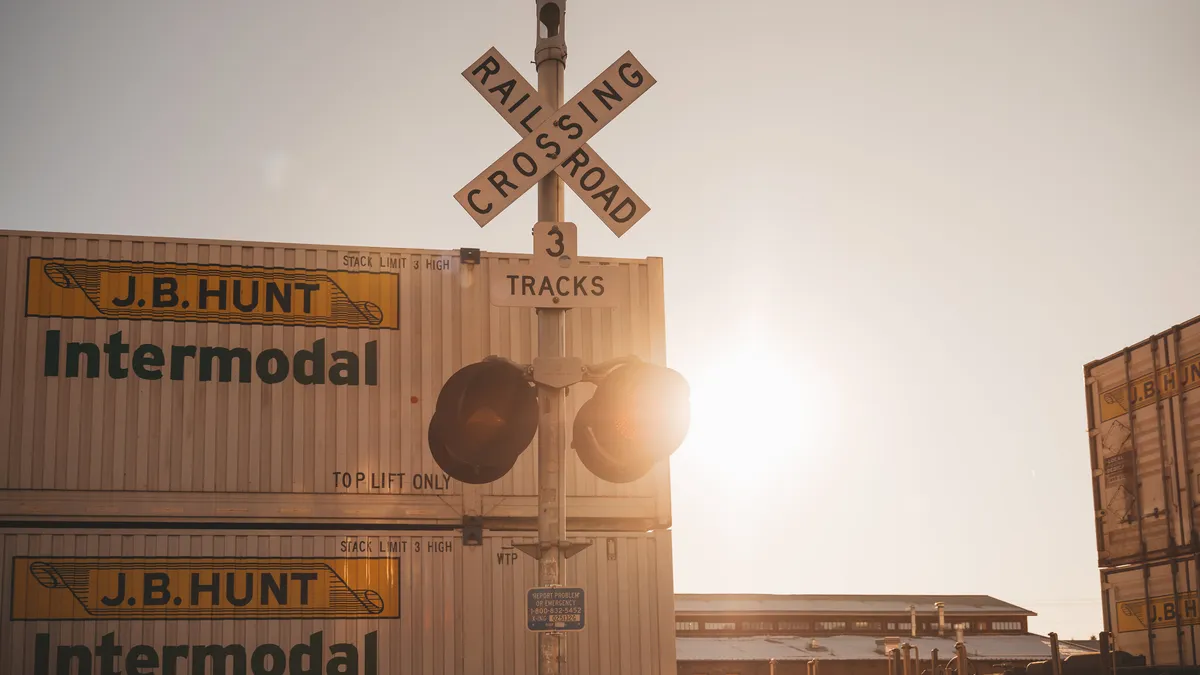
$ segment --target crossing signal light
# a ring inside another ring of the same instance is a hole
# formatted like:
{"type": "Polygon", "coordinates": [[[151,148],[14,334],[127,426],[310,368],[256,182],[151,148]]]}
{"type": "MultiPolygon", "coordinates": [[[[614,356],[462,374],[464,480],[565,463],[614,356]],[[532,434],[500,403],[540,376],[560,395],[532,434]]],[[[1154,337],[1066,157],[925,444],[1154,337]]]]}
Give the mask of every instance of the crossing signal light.
{"type": "Polygon", "coordinates": [[[617,367],[603,379],[591,399],[584,403],[574,421],[573,446],[585,467],[601,479],[616,483],[630,482],[647,474],[654,464],[668,457],[682,444],[690,424],[690,388],[684,377],[674,370],[658,365],[636,362],[617,367]]]}
{"type": "Polygon", "coordinates": [[[428,434],[429,448],[439,467],[451,477],[464,483],[481,484],[499,479],[511,469],[522,452],[529,446],[537,429],[538,413],[536,390],[519,366],[505,361],[489,360],[465,366],[448,379],[438,396],[428,434]]]}

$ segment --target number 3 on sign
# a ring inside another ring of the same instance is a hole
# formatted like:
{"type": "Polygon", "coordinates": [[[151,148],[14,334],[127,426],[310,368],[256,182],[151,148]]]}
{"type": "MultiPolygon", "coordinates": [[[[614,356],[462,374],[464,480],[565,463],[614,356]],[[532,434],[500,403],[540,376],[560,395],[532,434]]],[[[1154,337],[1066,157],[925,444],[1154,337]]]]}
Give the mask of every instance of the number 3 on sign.
{"type": "Polygon", "coordinates": [[[565,251],[565,248],[563,242],[563,233],[558,225],[553,225],[549,231],[550,236],[554,239],[553,251],[550,247],[546,249],[546,253],[554,257],[562,256],[565,251]]]}
{"type": "Polygon", "coordinates": [[[570,222],[563,222],[541,221],[534,226],[534,243],[535,265],[570,266],[577,257],[577,229],[575,224],[570,222]]]}

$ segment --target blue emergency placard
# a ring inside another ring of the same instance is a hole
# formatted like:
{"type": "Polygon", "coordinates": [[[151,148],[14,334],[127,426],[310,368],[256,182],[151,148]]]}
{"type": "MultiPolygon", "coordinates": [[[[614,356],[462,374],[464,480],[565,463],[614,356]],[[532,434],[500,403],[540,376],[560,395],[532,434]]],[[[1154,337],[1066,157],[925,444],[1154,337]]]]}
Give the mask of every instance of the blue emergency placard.
{"type": "Polygon", "coordinates": [[[530,631],[544,632],[549,631],[581,631],[584,627],[584,615],[585,611],[584,592],[583,588],[553,587],[530,588],[527,595],[527,626],[530,631]]]}

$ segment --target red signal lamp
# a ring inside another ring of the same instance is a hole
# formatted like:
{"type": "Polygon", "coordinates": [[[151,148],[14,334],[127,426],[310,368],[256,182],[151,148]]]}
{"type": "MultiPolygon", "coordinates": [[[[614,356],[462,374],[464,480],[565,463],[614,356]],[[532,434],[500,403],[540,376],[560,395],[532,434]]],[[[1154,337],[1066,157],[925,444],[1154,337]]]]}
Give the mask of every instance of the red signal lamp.
{"type": "Polygon", "coordinates": [[[486,360],[466,366],[453,374],[446,382],[438,396],[428,434],[429,447],[435,461],[449,476],[464,483],[477,484],[492,482],[507,474],[523,451],[529,446],[537,429],[538,413],[536,390],[520,366],[504,360],[486,360]]]}
{"type": "Polygon", "coordinates": [[[659,365],[635,362],[617,367],[602,380],[592,398],[583,404],[575,419],[572,444],[585,467],[601,479],[616,483],[632,482],[647,474],[655,464],[673,454],[685,439],[690,423],[690,388],[685,378],[676,371],[659,365]]]}

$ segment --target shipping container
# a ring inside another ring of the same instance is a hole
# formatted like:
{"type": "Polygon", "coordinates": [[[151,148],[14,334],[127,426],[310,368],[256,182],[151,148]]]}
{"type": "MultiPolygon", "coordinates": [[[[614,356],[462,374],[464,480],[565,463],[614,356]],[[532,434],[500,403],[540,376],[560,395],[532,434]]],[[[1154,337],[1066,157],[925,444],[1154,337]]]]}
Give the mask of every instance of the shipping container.
{"type": "MultiPolygon", "coordinates": [[[[536,310],[491,306],[488,269],[499,262],[527,262],[531,256],[483,253],[477,262],[461,252],[0,231],[0,515],[7,519],[120,521],[393,522],[461,523],[465,516],[530,524],[536,517],[536,441],[504,479],[482,486],[461,485],[442,473],[428,451],[427,428],[441,384],[459,367],[493,354],[529,364],[537,352],[536,310]]],[[[580,263],[616,270],[618,307],[570,310],[566,335],[570,353],[591,364],[627,354],[664,364],[663,261],[584,258],[580,263]]],[[[649,529],[670,524],[669,474],[666,461],[641,480],[619,485],[598,480],[570,453],[567,467],[568,509],[573,529],[649,529]]],[[[583,383],[572,388],[567,402],[575,410],[595,388],[583,383]]]]}
{"type": "MultiPolygon", "coordinates": [[[[70,672],[109,672],[262,674],[348,672],[364,675],[522,675],[536,671],[536,637],[526,626],[526,591],[536,585],[536,561],[516,551],[511,533],[485,533],[481,545],[464,546],[461,533],[449,531],[258,531],[207,529],[26,528],[1,529],[0,672],[39,675],[70,672]]],[[[566,634],[566,673],[585,675],[675,673],[671,542],[669,530],[653,533],[573,533],[572,539],[592,544],[567,561],[565,585],[584,588],[584,629],[566,634]]]]}
{"type": "Polygon", "coordinates": [[[1197,594],[1200,576],[1200,557],[1191,556],[1101,571],[1105,627],[1113,635],[1114,649],[1145,657],[1147,666],[1199,666],[1197,632],[1200,625],[1200,599],[1197,594]]]}
{"type": "Polygon", "coordinates": [[[1200,549],[1196,531],[1196,511],[1200,480],[1200,411],[1190,392],[1200,385],[1200,323],[1195,319],[1085,366],[1091,460],[1098,557],[1101,568],[1153,562],[1200,549]]]}

